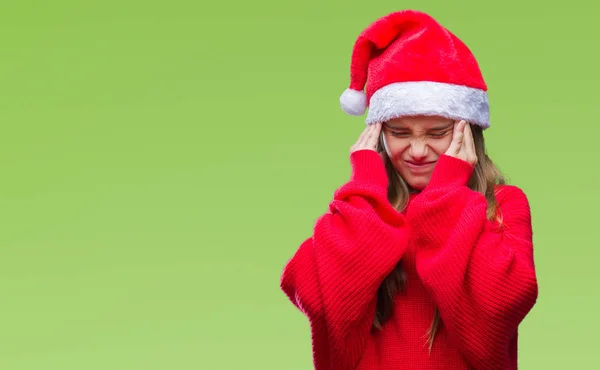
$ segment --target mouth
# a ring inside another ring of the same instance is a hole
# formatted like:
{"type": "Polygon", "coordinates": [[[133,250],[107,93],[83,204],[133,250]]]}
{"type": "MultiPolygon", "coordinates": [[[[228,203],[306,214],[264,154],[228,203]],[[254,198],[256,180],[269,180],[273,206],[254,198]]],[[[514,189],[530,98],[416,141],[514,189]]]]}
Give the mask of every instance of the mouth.
{"type": "Polygon", "coordinates": [[[425,162],[417,163],[408,161],[404,161],[407,166],[412,169],[426,169],[428,168],[436,162],[425,162]]]}

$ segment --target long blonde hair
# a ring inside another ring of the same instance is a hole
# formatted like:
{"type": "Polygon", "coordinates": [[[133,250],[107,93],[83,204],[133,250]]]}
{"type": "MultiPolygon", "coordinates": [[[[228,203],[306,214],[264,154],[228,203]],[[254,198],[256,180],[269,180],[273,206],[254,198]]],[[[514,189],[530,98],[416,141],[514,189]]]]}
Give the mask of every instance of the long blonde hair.
{"type": "MultiPolygon", "coordinates": [[[[487,212],[487,218],[491,221],[497,221],[500,227],[502,223],[502,217],[499,211],[495,195],[495,184],[506,184],[505,178],[486,153],[482,127],[471,125],[476,152],[478,160],[468,184],[468,188],[481,193],[485,196],[488,205],[487,212]]],[[[380,330],[392,314],[394,306],[394,298],[395,294],[402,291],[407,283],[401,260],[395,268],[384,280],[379,288],[377,296],[377,309],[373,324],[373,330],[380,330]]],[[[404,210],[408,203],[411,188],[397,172],[394,168],[387,155],[383,155],[389,179],[388,198],[391,204],[400,212],[404,210]]],[[[427,333],[429,350],[431,350],[435,337],[442,323],[439,312],[436,306],[431,326],[427,333]]],[[[385,151],[381,135],[377,148],[378,152],[385,151]]]]}

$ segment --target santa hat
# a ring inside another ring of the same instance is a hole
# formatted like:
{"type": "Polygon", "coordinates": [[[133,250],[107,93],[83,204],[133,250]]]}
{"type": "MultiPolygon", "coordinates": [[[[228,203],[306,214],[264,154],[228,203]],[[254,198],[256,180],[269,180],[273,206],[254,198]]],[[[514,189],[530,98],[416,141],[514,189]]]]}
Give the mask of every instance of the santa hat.
{"type": "Polygon", "coordinates": [[[490,127],[487,88],[475,57],[464,43],[427,14],[412,10],[406,10],[392,13],[374,22],[360,34],[354,46],[351,62],[351,82],[340,98],[342,109],[350,115],[363,115],[368,106],[367,124],[382,122],[402,116],[421,115],[435,115],[468,122],[486,128],[490,127]]]}

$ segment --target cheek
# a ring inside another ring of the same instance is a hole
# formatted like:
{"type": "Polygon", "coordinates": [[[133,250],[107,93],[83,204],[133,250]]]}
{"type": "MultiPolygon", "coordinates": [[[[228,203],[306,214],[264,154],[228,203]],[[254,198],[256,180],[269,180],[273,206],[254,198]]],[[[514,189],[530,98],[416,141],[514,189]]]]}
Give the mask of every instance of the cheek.
{"type": "Polygon", "coordinates": [[[442,139],[432,142],[431,146],[434,150],[436,153],[440,154],[445,153],[450,146],[450,145],[452,141],[452,137],[451,136],[447,136],[442,139]]]}
{"type": "Polygon", "coordinates": [[[383,140],[386,152],[388,156],[392,158],[396,157],[405,150],[408,145],[408,141],[386,135],[383,135],[383,140]]]}

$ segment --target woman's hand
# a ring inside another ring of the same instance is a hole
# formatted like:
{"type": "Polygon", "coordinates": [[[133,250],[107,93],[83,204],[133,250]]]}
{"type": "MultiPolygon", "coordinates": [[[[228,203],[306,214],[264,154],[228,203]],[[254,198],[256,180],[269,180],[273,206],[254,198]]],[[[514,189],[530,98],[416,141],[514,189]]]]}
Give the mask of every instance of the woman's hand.
{"type": "Polygon", "coordinates": [[[475,146],[470,125],[463,120],[455,123],[453,132],[452,141],[445,154],[449,156],[455,157],[465,161],[474,166],[477,164],[478,159],[476,155],[475,146]]]}
{"type": "Polygon", "coordinates": [[[351,147],[350,154],[357,151],[362,150],[371,150],[376,151],[378,141],[381,130],[382,124],[380,123],[375,123],[367,126],[363,131],[359,137],[356,143],[351,147]]]}

